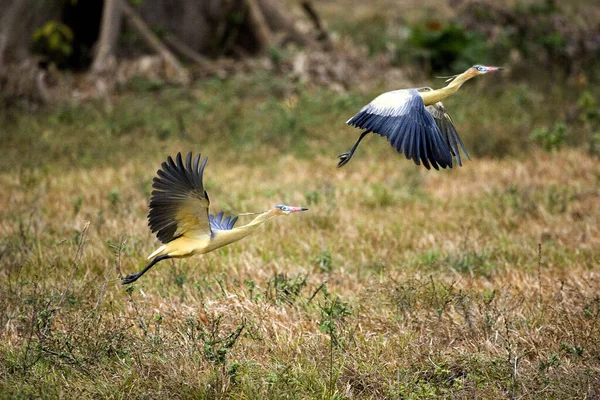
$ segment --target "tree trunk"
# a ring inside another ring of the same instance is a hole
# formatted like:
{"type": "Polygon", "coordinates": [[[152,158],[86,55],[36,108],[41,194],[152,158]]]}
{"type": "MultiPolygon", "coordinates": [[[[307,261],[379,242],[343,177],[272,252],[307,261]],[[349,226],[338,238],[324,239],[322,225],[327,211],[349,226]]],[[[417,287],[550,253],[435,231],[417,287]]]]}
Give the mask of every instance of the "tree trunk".
{"type": "Polygon", "coordinates": [[[14,0],[4,11],[3,15],[0,18],[0,70],[4,65],[7,51],[11,44],[11,38],[14,34],[16,23],[22,20],[23,14],[28,5],[29,1],[27,0],[14,0]]]}
{"type": "Polygon", "coordinates": [[[154,49],[174,71],[177,76],[177,80],[184,85],[188,85],[190,82],[190,77],[186,69],[181,65],[177,59],[169,50],[151,30],[144,21],[125,0],[121,5],[124,13],[130,21],[133,26],[140,34],[150,47],[154,49]]]}
{"type": "Polygon", "coordinates": [[[100,34],[97,46],[96,54],[92,64],[91,71],[95,74],[99,74],[110,71],[116,67],[116,58],[115,54],[117,45],[117,41],[121,28],[122,11],[121,4],[121,0],[105,0],[104,4],[100,34]]]}
{"type": "Polygon", "coordinates": [[[304,34],[296,28],[295,19],[289,12],[284,12],[285,6],[282,1],[272,0],[258,0],[263,14],[266,21],[268,21],[271,30],[277,32],[284,32],[286,35],[288,40],[303,46],[314,46],[315,44],[311,37],[304,34]]]}
{"type": "Polygon", "coordinates": [[[258,51],[263,51],[269,48],[272,44],[272,34],[261,9],[255,0],[245,0],[248,7],[248,22],[252,30],[256,36],[258,51]]]}

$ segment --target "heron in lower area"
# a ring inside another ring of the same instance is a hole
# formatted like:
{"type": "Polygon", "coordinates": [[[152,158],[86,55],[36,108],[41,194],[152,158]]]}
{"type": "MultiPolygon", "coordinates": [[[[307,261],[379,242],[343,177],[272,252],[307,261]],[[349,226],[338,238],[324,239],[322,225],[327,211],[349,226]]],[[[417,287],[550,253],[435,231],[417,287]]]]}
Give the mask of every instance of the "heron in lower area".
{"type": "Polygon", "coordinates": [[[415,89],[404,89],[387,92],[382,94],[360,110],[357,114],[347,121],[347,124],[364,130],[352,148],[339,156],[338,168],[348,163],[362,139],[371,132],[384,136],[399,153],[404,153],[407,159],[412,159],[419,166],[421,162],[429,170],[431,165],[436,169],[448,167],[452,168],[452,157],[454,156],[458,165],[462,166],[459,145],[468,160],[468,154],[458,134],[451,118],[440,101],[456,92],[465,82],[473,77],[502,69],[503,68],[476,65],[467,69],[464,73],[449,77],[447,87],[435,90],[428,87],[415,89]]]}
{"type": "Polygon", "coordinates": [[[238,218],[224,217],[223,211],[215,216],[209,213],[209,199],[203,185],[203,172],[208,160],[206,157],[200,164],[201,154],[196,155],[192,163],[192,153],[187,154],[185,165],[179,152],[176,157],[176,162],[170,157],[162,165],[153,181],[153,190],[149,207],[148,219],[151,230],[163,244],[147,258],[152,260],[144,269],[137,273],[128,275],[122,279],[122,284],[129,284],[137,280],[159,261],[171,258],[183,258],[198,254],[204,254],[240,240],[254,232],[265,222],[275,217],[307,210],[307,208],[278,205],[258,215],[248,224],[233,228],[238,218]]]}

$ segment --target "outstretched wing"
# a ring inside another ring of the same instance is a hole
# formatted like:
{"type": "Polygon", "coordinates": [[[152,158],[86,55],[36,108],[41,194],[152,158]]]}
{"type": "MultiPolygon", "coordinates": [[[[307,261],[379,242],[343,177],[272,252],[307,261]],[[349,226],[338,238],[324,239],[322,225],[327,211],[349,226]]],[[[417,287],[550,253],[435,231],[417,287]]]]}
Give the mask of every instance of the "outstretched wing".
{"type": "Polygon", "coordinates": [[[203,174],[207,161],[206,157],[200,165],[201,156],[199,153],[192,162],[192,153],[187,154],[185,166],[180,152],[176,155],[176,162],[169,156],[167,162],[163,162],[153,181],[153,190],[149,207],[148,221],[152,232],[157,232],[157,238],[163,243],[167,243],[178,237],[187,233],[192,233],[197,236],[207,234],[210,238],[211,232],[208,215],[209,201],[208,195],[203,186],[203,174]]]}
{"type": "Polygon", "coordinates": [[[404,153],[407,159],[412,159],[419,166],[421,162],[428,169],[432,166],[437,170],[439,165],[443,168],[452,167],[452,158],[450,150],[431,114],[426,111],[422,98],[416,89],[405,89],[388,92],[380,95],[349,120],[347,124],[374,132],[386,137],[392,146],[396,148],[399,153],[404,153]]]}
{"type": "Polygon", "coordinates": [[[458,165],[462,166],[461,157],[459,151],[459,145],[466,158],[470,160],[470,158],[463,143],[460,138],[454,125],[452,119],[441,102],[438,102],[433,105],[427,106],[426,109],[433,117],[446,142],[450,148],[452,154],[455,158],[458,165]]]}
{"type": "Polygon", "coordinates": [[[217,230],[231,230],[234,226],[238,219],[238,217],[233,218],[230,216],[224,218],[224,214],[225,213],[221,212],[214,217],[211,213],[209,216],[210,225],[212,229],[217,230]]]}

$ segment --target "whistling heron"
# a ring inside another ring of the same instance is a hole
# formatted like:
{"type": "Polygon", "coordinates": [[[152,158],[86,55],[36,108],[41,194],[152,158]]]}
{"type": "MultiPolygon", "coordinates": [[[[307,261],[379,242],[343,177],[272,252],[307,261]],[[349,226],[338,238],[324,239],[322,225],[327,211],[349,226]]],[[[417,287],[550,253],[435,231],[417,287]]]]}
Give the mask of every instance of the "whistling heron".
{"type": "Polygon", "coordinates": [[[216,217],[208,213],[210,201],[203,185],[203,172],[208,160],[206,157],[200,164],[201,157],[199,153],[192,162],[192,153],[187,154],[185,165],[179,152],[174,162],[170,156],[157,172],[158,176],[154,178],[148,217],[150,229],[163,244],[147,258],[152,260],[141,272],[128,275],[122,280],[123,285],[134,282],[158,262],[170,258],[183,258],[198,254],[204,254],[242,239],[255,231],[265,222],[275,217],[307,210],[307,208],[278,205],[260,214],[246,225],[233,228],[238,218],[225,217],[222,211],[216,217]]]}
{"type": "Polygon", "coordinates": [[[435,90],[428,87],[416,89],[404,89],[387,92],[382,94],[360,110],[355,116],[348,120],[347,124],[364,130],[351,150],[339,156],[338,168],[348,163],[362,139],[371,132],[384,136],[399,153],[404,153],[407,159],[412,159],[419,166],[421,162],[428,170],[432,166],[437,170],[439,166],[452,168],[452,156],[454,156],[458,165],[462,166],[459,145],[468,160],[469,156],[458,134],[451,118],[440,101],[454,93],[468,80],[476,76],[489,72],[501,70],[503,68],[476,65],[467,69],[464,73],[449,77],[447,87],[435,90]]]}

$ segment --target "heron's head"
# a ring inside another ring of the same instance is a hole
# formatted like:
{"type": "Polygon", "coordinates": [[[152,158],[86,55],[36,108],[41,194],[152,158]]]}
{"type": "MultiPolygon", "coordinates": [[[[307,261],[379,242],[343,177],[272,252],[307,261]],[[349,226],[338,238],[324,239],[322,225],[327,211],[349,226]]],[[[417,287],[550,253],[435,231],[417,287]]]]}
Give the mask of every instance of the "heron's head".
{"type": "Polygon", "coordinates": [[[273,212],[277,215],[287,215],[296,212],[305,211],[309,209],[305,207],[299,207],[284,205],[278,205],[273,208],[273,212]]]}
{"type": "Polygon", "coordinates": [[[487,72],[492,72],[501,70],[504,69],[500,67],[486,66],[480,65],[476,65],[472,67],[471,67],[469,72],[471,72],[474,76],[489,73],[487,72]]]}

